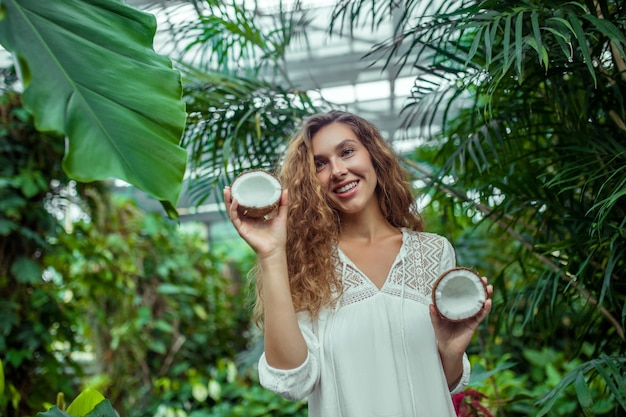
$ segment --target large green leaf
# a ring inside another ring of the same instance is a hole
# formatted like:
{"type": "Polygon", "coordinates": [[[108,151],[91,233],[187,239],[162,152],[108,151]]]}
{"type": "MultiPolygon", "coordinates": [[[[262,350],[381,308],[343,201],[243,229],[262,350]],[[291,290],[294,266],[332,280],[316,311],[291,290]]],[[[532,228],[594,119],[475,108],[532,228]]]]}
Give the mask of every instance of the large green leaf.
{"type": "Polygon", "coordinates": [[[105,400],[104,396],[99,392],[91,388],[87,388],[82,392],[79,395],[67,408],[67,413],[71,415],[78,416],[85,416],[93,410],[100,403],[105,400]]]}
{"type": "Polygon", "coordinates": [[[0,43],[15,55],[24,85],[24,105],[33,113],[37,128],[42,131],[56,131],[66,134],[69,138],[63,165],[69,176],[83,182],[114,178],[120,178],[142,189],[161,201],[170,212],[178,200],[186,164],[186,151],[178,146],[186,121],[180,74],[173,69],[169,59],[155,53],[152,44],[156,28],[154,16],[129,7],[119,0],[0,0],[0,43]]]}
{"type": "Polygon", "coordinates": [[[37,413],[37,417],[117,417],[118,415],[112,406],[109,400],[103,399],[95,405],[91,407],[89,411],[74,410],[75,411],[70,410],[64,411],[55,406],[44,412],[37,413]],[[72,414],[78,411],[79,411],[79,414],[72,414]]]}

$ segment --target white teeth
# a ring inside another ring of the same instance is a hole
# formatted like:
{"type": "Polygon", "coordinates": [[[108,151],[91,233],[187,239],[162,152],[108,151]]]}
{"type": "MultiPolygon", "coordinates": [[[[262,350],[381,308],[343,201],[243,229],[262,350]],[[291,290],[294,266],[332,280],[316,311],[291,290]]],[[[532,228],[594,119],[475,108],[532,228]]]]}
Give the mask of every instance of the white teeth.
{"type": "Polygon", "coordinates": [[[356,180],[355,182],[350,183],[334,191],[337,193],[343,193],[348,191],[355,187],[357,184],[356,180]]]}

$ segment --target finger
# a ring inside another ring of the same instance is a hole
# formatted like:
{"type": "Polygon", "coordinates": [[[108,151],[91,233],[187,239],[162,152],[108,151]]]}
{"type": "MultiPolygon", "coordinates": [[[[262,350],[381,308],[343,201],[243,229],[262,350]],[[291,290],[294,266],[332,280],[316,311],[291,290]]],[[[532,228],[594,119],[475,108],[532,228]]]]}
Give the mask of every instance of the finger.
{"type": "Polygon", "coordinates": [[[435,304],[430,304],[429,306],[429,310],[431,315],[437,315],[437,311],[434,305],[435,304]]]}
{"type": "Polygon", "coordinates": [[[239,214],[237,210],[238,205],[238,201],[231,197],[229,198],[228,213],[231,220],[231,221],[235,222],[236,220],[240,220],[239,218],[239,214]]]}
{"type": "Polygon", "coordinates": [[[231,202],[232,195],[231,194],[231,190],[229,186],[225,186],[223,190],[224,200],[226,207],[229,207],[231,202]]]}
{"type": "Polygon", "coordinates": [[[286,189],[284,189],[281,195],[280,206],[285,206],[285,208],[288,204],[288,190],[286,189]]]}
{"type": "Polygon", "coordinates": [[[286,215],[288,210],[288,190],[286,189],[282,191],[281,198],[279,203],[278,216],[283,215],[287,216],[286,215]]]}
{"type": "Polygon", "coordinates": [[[491,299],[487,299],[483,305],[483,307],[477,315],[476,317],[477,323],[479,323],[483,321],[487,316],[490,312],[492,307],[492,301],[491,299]]]}
{"type": "Polygon", "coordinates": [[[441,322],[442,318],[442,317],[437,310],[434,305],[435,304],[430,304],[429,307],[429,311],[433,325],[437,325],[441,322]]]}
{"type": "Polygon", "coordinates": [[[488,297],[492,297],[491,296],[493,292],[493,286],[488,283],[488,278],[483,276],[481,279],[486,289],[488,297]]]}

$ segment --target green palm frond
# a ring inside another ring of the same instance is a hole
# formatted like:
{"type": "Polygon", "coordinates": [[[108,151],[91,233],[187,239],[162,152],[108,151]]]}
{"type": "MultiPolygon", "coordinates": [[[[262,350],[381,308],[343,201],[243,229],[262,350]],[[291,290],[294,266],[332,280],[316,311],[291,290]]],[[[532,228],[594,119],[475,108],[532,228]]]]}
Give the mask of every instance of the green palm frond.
{"type": "Polygon", "coordinates": [[[190,67],[183,71],[186,77],[186,90],[185,97],[189,114],[189,123],[181,144],[190,151],[189,165],[192,187],[192,197],[200,204],[214,187],[228,185],[238,173],[248,169],[263,168],[271,171],[276,168],[287,141],[296,130],[303,118],[315,111],[315,106],[304,92],[286,89],[261,80],[246,79],[217,72],[201,72],[190,67]]]}
{"type": "Polygon", "coordinates": [[[274,170],[286,143],[303,118],[315,111],[315,106],[306,93],[291,87],[284,66],[284,53],[291,42],[304,35],[308,17],[297,0],[288,9],[281,4],[275,12],[270,15],[257,8],[254,2],[225,3],[217,0],[207,0],[203,2],[194,2],[195,17],[180,26],[170,28],[170,34],[182,51],[176,63],[183,75],[184,96],[189,116],[182,143],[190,154],[188,176],[192,203],[201,204],[215,188],[229,184],[237,174],[244,170],[258,168],[274,170]]]}
{"type": "Polygon", "coordinates": [[[274,13],[268,14],[258,9],[255,2],[227,3],[216,0],[207,0],[203,2],[193,2],[195,12],[192,18],[178,25],[169,28],[170,37],[175,40],[180,51],[179,60],[207,70],[251,76],[256,76],[262,68],[271,67],[276,68],[284,57],[285,49],[293,40],[305,36],[304,29],[308,22],[307,12],[302,7],[299,0],[290,5],[288,9],[280,1],[278,10],[274,13]]]}
{"type": "Polygon", "coordinates": [[[589,391],[589,385],[593,382],[594,378],[599,378],[605,385],[609,395],[613,396],[623,409],[626,409],[626,357],[622,356],[614,356],[600,355],[600,357],[582,364],[567,374],[555,388],[536,404],[541,407],[538,412],[537,416],[541,416],[546,415],[558,398],[568,386],[574,385],[576,390],[577,398],[584,411],[585,415],[589,416],[593,416],[593,400],[589,391]]]}

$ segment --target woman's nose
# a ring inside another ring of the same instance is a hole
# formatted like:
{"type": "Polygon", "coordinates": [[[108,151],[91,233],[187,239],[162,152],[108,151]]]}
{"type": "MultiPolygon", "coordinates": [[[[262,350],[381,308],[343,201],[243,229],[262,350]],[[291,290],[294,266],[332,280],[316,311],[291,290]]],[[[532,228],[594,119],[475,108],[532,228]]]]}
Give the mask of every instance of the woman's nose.
{"type": "Polygon", "coordinates": [[[332,164],[332,173],[333,177],[337,178],[343,176],[347,171],[345,164],[344,165],[342,161],[338,161],[332,164]]]}

